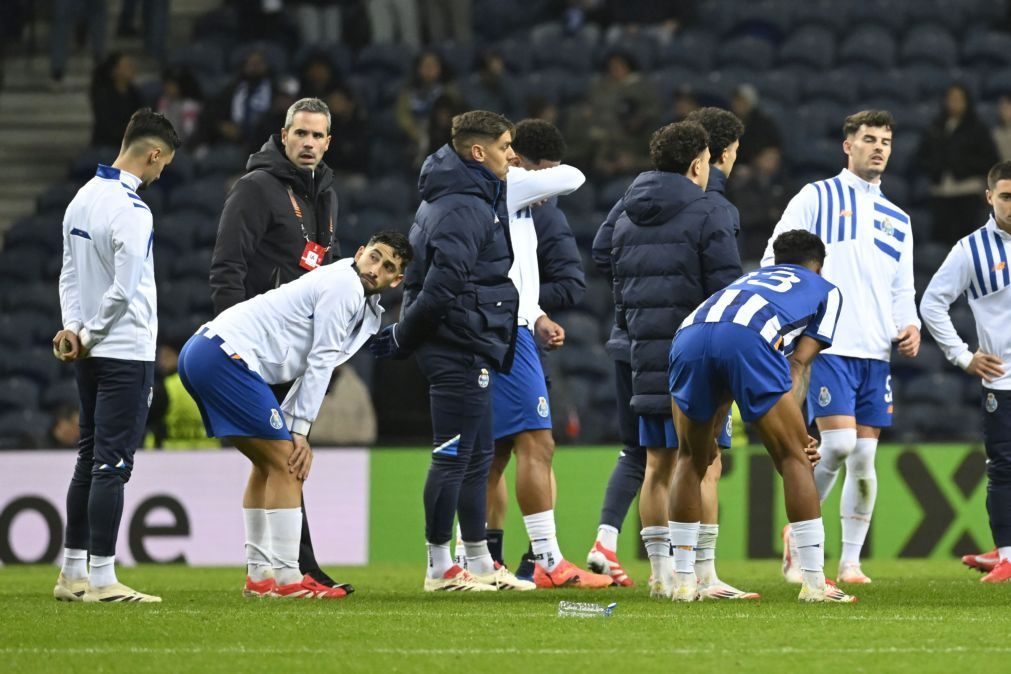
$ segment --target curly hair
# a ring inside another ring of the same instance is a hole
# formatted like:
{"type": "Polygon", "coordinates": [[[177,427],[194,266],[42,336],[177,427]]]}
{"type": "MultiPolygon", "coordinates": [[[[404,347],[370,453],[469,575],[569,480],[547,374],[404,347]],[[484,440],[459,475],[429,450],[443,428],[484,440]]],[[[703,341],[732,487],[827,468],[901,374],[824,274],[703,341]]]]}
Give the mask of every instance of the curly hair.
{"type": "Polygon", "coordinates": [[[826,247],[822,240],[817,236],[805,230],[790,230],[779,235],[773,243],[774,260],[775,264],[790,264],[803,265],[814,260],[823,265],[826,254],[826,247]]]}
{"type": "Polygon", "coordinates": [[[682,174],[686,174],[693,161],[705,150],[709,143],[709,136],[704,127],[697,122],[683,121],[663,126],[652,135],[650,142],[650,158],[656,170],[682,174]]]}
{"type": "Polygon", "coordinates": [[[862,125],[869,127],[883,127],[893,132],[895,124],[894,120],[890,112],[883,110],[863,110],[847,117],[844,122],[843,127],[843,132],[844,138],[856,133],[862,125]]]}
{"type": "Polygon", "coordinates": [[[552,161],[561,161],[566,151],[566,146],[563,136],[557,127],[549,122],[538,119],[525,119],[516,124],[512,146],[514,151],[526,159],[536,164],[543,160],[552,161]]]}
{"type": "Polygon", "coordinates": [[[703,107],[689,113],[685,119],[702,125],[709,135],[709,147],[711,155],[710,161],[714,163],[718,162],[724,151],[742,136],[745,130],[742,122],[733,112],[717,107],[703,107]]]}

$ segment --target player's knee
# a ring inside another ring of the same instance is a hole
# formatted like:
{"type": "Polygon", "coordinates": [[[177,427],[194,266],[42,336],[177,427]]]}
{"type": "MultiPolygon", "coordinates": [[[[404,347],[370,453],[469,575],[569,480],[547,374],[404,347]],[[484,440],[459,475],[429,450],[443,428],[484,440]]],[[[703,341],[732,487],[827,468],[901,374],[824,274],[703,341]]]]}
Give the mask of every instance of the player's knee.
{"type": "Polygon", "coordinates": [[[124,485],[129,481],[130,475],[130,471],[126,469],[118,469],[102,464],[96,464],[91,475],[92,485],[102,485],[119,486],[124,485]]]}
{"type": "Polygon", "coordinates": [[[992,451],[988,452],[990,457],[987,463],[987,475],[991,486],[1002,487],[1011,487],[1011,442],[1007,446],[996,448],[1000,451],[992,451]]]}
{"type": "Polygon", "coordinates": [[[819,450],[824,465],[831,470],[837,470],[841,462],[845,460],[856,450],[857,443],[856,428],[846,428],[821,431],[819,450]]]}
{"type": "Polygon", "coordinates": [[[869,478],[874,478],[876,475],[874,462],[876,453],[876,447],[863,446],[858,442],[856,447],[846,460],[847,472],[853,476],[860,479],[869,478]]]}

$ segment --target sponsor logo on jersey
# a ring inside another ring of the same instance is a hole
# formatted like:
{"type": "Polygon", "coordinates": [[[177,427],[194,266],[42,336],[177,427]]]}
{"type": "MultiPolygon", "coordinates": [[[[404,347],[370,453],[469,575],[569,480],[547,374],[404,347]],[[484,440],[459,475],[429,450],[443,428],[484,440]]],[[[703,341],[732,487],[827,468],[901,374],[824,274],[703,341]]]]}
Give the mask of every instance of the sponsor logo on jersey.
{"type": "Polygon", "coordinates": [[[988,393],[986,399],[985,404],[985,408],[988,413],[992,413],[996,411],[998,407],[998,403],[996,398],[993,393],[988,393]]]}
{"type": "Polygon", "coordinates": [[[549,410],[547,401],[545,397],[541,396],[538,398],[537,411],[538,415],[545,418],[549,416],[549,410]]]}
{"type": "Polygon", "coordinates": [[[820,389],[817,401],[821,407],[826,407],[831,403],[832,397],[829,390],[826,386],[822,386],[820,389]]]}
{"type": "Polygon", "coordinates": [[[852,211],[848,209],[845,209],[840,211],[839,216],[842,217],[848,217],[852,216],[852,211]]]}
{"type": "Polygon", "coordinates": [[[486,368],[482,368],[479,375],[478,380],[478,384],[480,388],[487,388],[490,382],[490,376],[488,371],[486,368]]]}
{"type": "Polygon", "coordinates": [[[995,272],[1003,271],[1007,265],[1005,261],[1001,260],[1002,261],[997,261],[994,265],[992,269],[995,272]]]}
{"type": "Polygon", "coordinates": [[[272,408],[269,422],[271,427],[276,430],[280,430],[283,426],[283,422],[278,410],[274,408],[272,408]]]}

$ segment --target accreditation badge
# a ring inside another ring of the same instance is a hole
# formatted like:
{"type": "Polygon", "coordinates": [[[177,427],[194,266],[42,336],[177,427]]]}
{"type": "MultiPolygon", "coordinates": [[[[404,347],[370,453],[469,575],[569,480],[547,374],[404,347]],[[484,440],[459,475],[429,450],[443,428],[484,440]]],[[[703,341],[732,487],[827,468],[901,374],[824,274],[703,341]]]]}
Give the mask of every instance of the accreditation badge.
{"type": "Polygon", "coordinates": [[[322,263],[327,249],[316,243],[308,240],[300,259],[299,265],[304,269],[310,271],[319,267],[322,263]]]}

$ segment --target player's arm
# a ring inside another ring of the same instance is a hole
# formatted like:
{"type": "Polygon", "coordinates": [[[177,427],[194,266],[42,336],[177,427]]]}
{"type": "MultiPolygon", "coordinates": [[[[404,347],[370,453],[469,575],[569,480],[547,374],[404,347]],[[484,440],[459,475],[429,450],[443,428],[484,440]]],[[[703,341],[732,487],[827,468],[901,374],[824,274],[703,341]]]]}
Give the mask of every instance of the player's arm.
{"type": "Polygon", "coordinates": [[[820,351],[831,346],[841,312],[843,298],[840,289],[830,285],[824,299],[819,305],[817,312],[797,340],[793,351],[789,357],[793,393],[799,405],[803,405],[806,398],[810,382],[810,365],[820,351]]]}
{"type": "Polygon", "coordinates": [[[594,263],[599,272],[606,277],[609,281],[613,280],[614,272],[612,265],[612,243],[615,224],[624,210],[623,200],[619,199],[617,203],[612,208],[598,230],[592,243],[591,255],[594,263]]]}
{"type": "Polygon", "coordinates": [[[576,305],[583,297],[586,287],[581,258],[575,238],[563,214],[557,209],[536,209],[533,219],[538,240],[537,252],[540,277],[539,304],[544,310],[549,312],[567,309],[576,305]]]}
{"type": "Polygon", "coordinates": [[[799,193],[792,198],[775,227],[769,240],[761,261],[761,266],[769,266],[774,264],[773,242],[784,232],[798,229],[802,229],[810,232],[814,231],[818,215],[819,195],[816,188],[810,184],[803,187],[799,193]]]}
{"type": "Polygon", "coordinates": [[[271,213],[263,201],[260,187],[250,178],[238,180],[227,197],[220,218],[211,262],[209,279],[215,316],[226,309],[247,299],[245,287],[249,259],[262,239],[270,223],[271,213]]]}
{"type": "Polygon", "coordinates": [[[404,312],[399,323],[394,328],[394,338],[400,352],[410,352],[436,330],[445,315],[465,289],[478,258],[486,228],[476,227],[475,223],[487,219],[487,212],[479,213],[469,207],[462,207],[448,213],[434,228],[428,243],[431,254],[431,262],[421,288],[414,301],[404,312]]]}
{"type": "Polygon", "coordinates": [[[110,222],[110,236],[112,241],[114,270],[113,283],[103,294],[96,314],[86,320],[80,332],[80,342],[83,349],[90,350],[105,338],[114,324],[125,314],[142,278],[148,256],[152,254],[153,232],[152,214],[146,209],[120,208],[110,222]]]}
{"type": "Polygon", "coordinates": [[[969,289],[972,281],[971,263],[962,246],[959,242],[954,246],[941,266],[931,279],[921,299],[920,312],[927,328],[949,362],[975,376],[990,381],[1004,374],[1003,363],[999,357],[980,351],[974,354],[958,334],[951,320],[949,312],[951,304],[963,293],[969,289]]]}
{"type": "Polygon", "coordinates": [[[908,245],[900,258],[898,271],[893,279],[892,288],[892,312],[898,332],[895,339],[898,345],[898,350],[903,356],[912,358],[918,354],[920,343],[920,333],[921,323],[916,311],[913,260],[913,248],[912,231],[910,228],[908,245]]]}
{"type": "Polygon", "coordinates": [[[517,167],[510,167],[507,176],[507,206],[510,215],[527,207],[553,197],[572,193],[585,182],[585,176],[578,168],[564,164],[558,166],[536,170],[527,170],[517,167]]]}
{"type": "Polygon", "coordinates": [[[80,354],[80,345],[78,335],[84,323],[80,301],[79,279],[72,251],[72,244],[69,224],[64,221],[63,238],[63,261],[59,281],[59,292],[63,327],[53,339],[53,346],[60,359],[68,361],[73,360],[80,354]],[[60,348],[62,340],[67,340],[71,345],[71,351],[64,353],[60,352],[60,348]]]}
{"type": "Polygon", "coordinates": [[[731,284],[743,274],[739,251],[733,222],[728,211],[723,208],[716,208],[709,213],[702,227],[700,242],[700,257],[704,295],[709,296],[731,284]]]}

